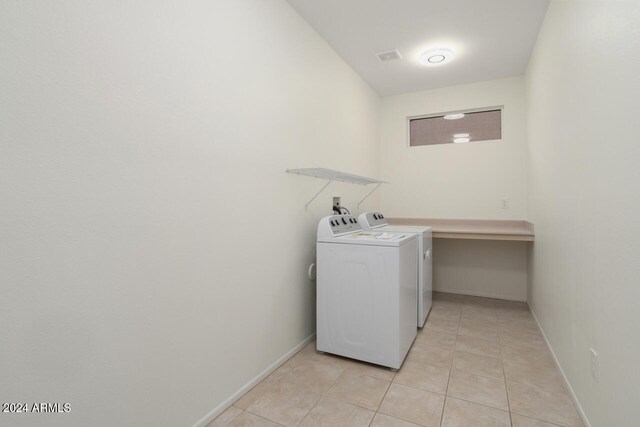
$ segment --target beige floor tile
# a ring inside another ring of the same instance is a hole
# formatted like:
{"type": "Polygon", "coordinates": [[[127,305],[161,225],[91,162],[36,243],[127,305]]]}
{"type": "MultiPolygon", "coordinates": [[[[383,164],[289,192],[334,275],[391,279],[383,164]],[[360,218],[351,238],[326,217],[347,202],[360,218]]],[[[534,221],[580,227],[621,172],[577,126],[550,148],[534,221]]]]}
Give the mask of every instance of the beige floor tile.
{"type": "Polygon", "coordinates": [[[280,382],[288,382],[302,387],[312,392],[321,394],[327,391],[344,370],[342,367],[338,367],[334,364],[323,360],[305,359],[293,368],[280,382]]]}
{"type": "Polygon", "coordinates": [[[378,411],[385,414],[424,426],[431,427],[435,427],[439,426],[444,402],[444,396],[431,392],[401,385],[393,383],[389,389],[378,411]]]}
{"type": "Polygon", "coordinates": [[[433,291],[433,301],[454,301],[462,303],[465,297],[464,295],[433,291]]]}
{"type": "Polygon", "coordinates": [[[554,365],[554,362],[550,353],[546,345],[535,348],[524,346],[510,345],[505,344],[501,345],[502,360],[512,360],[515,362],[525,363],[554,365]]]}
{"type": "Polygon", "coordinates": [[[501,326],[509,326],[513,325],[522,327],[525,326],[537,326],[535,320],[531,314],[526,312],[508,312],[497,310],[496,312],[498,321],[501,326]]]}
{"type": "Polygon", "coordinates": [[[453,321],[454,320],[443,320],[441,319],[428,317],[424,327],[428,329],[451,334],[456,334],[458,327],[459,323],[457,320],[453,321]]]}
{"type": "Polygon", "coordinates": [[[235,418],[243,412],[243,410],[234,406],[230,406],[232,407],[227,408],[224,412],[217,417],[210,423],[205,427],[222,427],[226,426],[235,418]]]}
{"type": "Polygon", "coordinates": [[[510,417],[508,412],[469,402],[449,397],[447,397],[441,427],[511,427],[510,417]]]}
{"type": "Polygon", "coordinates": [[[506,328],[504,327],[498,327],[498,332],[500,337],[506,344],[511,342],[516,344],[528,338],[536,341],[536,344],[544,343],[544,339],[542,335],[539,331],[537,327],[528,328],[516,326],[506,328]]]}
{"type": "Polygon", "coordinates": [[[494,301],[496,309],[502,308],[509,309],[522,309],[529,310],[529,305],[525,302],[507,300],[495,299],[494,301]]]}
{"type": "Polygon", "coordinates": [[[495,306],[497,310],[525,311],[530,311],[529,305],[525,302],[512,301],[504,300],[495,300],[495,306]]]}
{"type": "Polygon", "coordinates": [[[497,321],[485,318],[465,316],[461,318],[459,327],[474,328],[480,328],[490,330],[496,334],[497,334],[499,330],[497,321]]]}
{"type": "Polygon", "coordinates": [[[528,319],[504,319],[498,316],[498,327],[500,332],[505,332],[507,333],[511,331],[516,332],[527,332],[540,334],[540,330],[537,324],[533,319],[534,318],[528,319]]]}
{"type": "Polygon", "coordinates": [[[526,310],[501,309],[496,309],[496,313],[498,320],[507,321],[524,321],[535,322],[534,318],[530,311],[526,310]]]}
{"type": "Polygon", "coordinates": [[[266,379],[259,383],[246,393],[239,399],[233,405],[239,408],[244,409],[248,408],[252,404],[271,386],[272,386],[278,382],[275,379],[268,377],[266,379]]]}
{"type": "Polygon", "coordinates": [[[288,359],[285,363],[290,363],[288,364],[293,365],[299,361],[305,356],[317,353],[316,346],[316,341],[314,340],[300,350],[293,356],[288,359]]]}
{"type": "Polygon", "coordinates": [[[570,398],[567,394],[552,393],[523,384],[512,382],[507,383],[510,406],[512,412],[521,415],[569,427],[582,426],[581,422],[570,398]]]}
{"type": "Polygon", "coordinates": [[[456,307],[461,310],[462,308],[462,299],[437,298],[435,296],[432,303],[432,308],[435,307],[456,307]]]}
{"type": "Polygon", "coordinates": [[[433,346],[453,350],[455,344],[456,336],[457,335],[453,334],[445,333],[430,329],[425,328],[419,332],[415,340],[414,345],[426,347],[431,347],[433,346]]]}
{"type": "Polygon", "coordinates": [[[501,337],[500,340],[500,345],[501,349],[508,350],[517,350],[521,352],[528,352],[537,358],[544,353],[549,353],[547,345],[544,341],[531,340],[530,342],[525,342],[519,339],[517,340],[513,340],[505,339],[501,337]]]}
{"type": "Polygon", "coordinates": [[[468,305],[472,305],[479,306],[495,308],[495,299],[491,298],[466,295],[464,297],[463,304],[468,305]]]}
{"type": "Polygon", "coordinates": [[[328,398],[323,398],[317,404],[306,416],[300,425],[306,427],[319,426],[336,427],[340,426],[367,427],[370,423],[374,416],[375,412],[353,405],[328,398]]]}
{"type": "Polygon", "coordinates": [[[460,317],[460,326],[472,327],[477,326],[481,326],[486,328],[490,328],[494,331],[498,332],[498,320],[496,317],[486,316],[480,316],[476,314],[472,313],[463,313],[460,317]]]}
{"type": "Polygon", "coordinates": [[[487,328],[497,328],[497,320],[495,316],[486,315],[482,315],[474,313],[463,313],[460,318],[460,325],[467,326],[472,325],[483,326],[487,328]]]}
{"type": "Polygon", "coordinates": [[[495,307],[480,305],[473,305],[463,304],[462,313],[463,315],[467,314],[471,315],[472,314],[480,316],[488,316],[493,318],[497,320],[497,315],[495,307]]]}
{"type": "Polygon", "coordinates": [[[340,376],[326,393],[328,397],[376,411],[390,384],[388,381],[383,380],[376,378],[351,372],[345,371],[340,376]]]}
{"type": "Polygon", "coordinates": [[[517,369],[521,368],[525,370],[530,367],[533,366],[541,368],[545,367],[549,369],[556,369],[555,363],[549,351],[545,348],[541,348],[540,351],[533,351],[527,347],[526,351],[522,348],[517,349],[511,346],[504,346],[501,348],[503,355],[503,363],[508,364],[510,369],[517,369]],[[517,357],[519,352],[523,352],[523,357],[517,357]],[[514,357],[511,357],[513,352],[514,357]]]}
{"type": "Polygon", "coordinates": [[[406,421],[393,417],[380,413],[376,413],[375,417],[370,425],[372,427],[418,427],[418,425],[410,422],[406,421]]]}
{"type": "MultiPolygon", "coordinates": [[[[457,303],[445,301],[446,302],[434,302],[434,304],[431,308],[429,312],[427,317],[431,315],[431,313],[443,313],[441,312],[449,313],[452,317],[454,314],[459,318],[462,311],[462,305],[457,303]]],[[[434,316],[437,317],[437,314],[434,316]]]]}
{"type": "Polygon", "coordinates": [[[503,379],[492,378],[472,375],[461,372],[456,372],[451,375],[447,391],[447,395],[476,403],[485,405],[508,411],[509,409],[505,384],[503,379]]]}
{"type": "Polygon", "coordinates": [[[318,351],[306,350],[304,349],[298,354],[303,353],[302,361],[309,361],[318,362],[322,364],[329,365],[338,368],[343,368],[353,360],[328,353],[318,351]]]}
{"type": "Polygon", "coordinates": [[[475,307],[495,310],[496,308],[495,304],[495,300],[490,298],[480,297],[473,297],[465,296],[465,299],[463,301],[463,306],[468,307],[475,307]]]}
{"type": "Polygon", "coordinates": [[[496,310],[499,317],[517,319],[517,318],[529,320],[535,322],[535,318],[530,308],[528,307],[497,307],[496,310]]]}
{"type": "Polygon", "coordinates": [[[287,426],[295,426],[302,420],[313,407],[320,398],[319,394],[313,393],[304,388],[288,383],[279,382],[272,386],[250,406],[246,410],[252,413],[287,426]]]}
{"type": "Polygon", "coordinates": [[[460,351],[456,351],[454,355],[453,366],[453,374],[457,371],[465,372],[470,374],[490,377],[495,378],[504,378],[502,362],[500,358],[486,356],[460,351]]]}
{"type": "Polygon", "coordinates": [[[316,351],[315,340],[309,344],[236,402],[207,427],[235,426],[316,425],[346,426],[357,425],[412,427],[417,425],[468,426],[503,426],[512,422],[514,427],[581,426],[580,420],[541,333],[526,304],[521,303],[447,294],[434,295],[434,304],[426,325],[421,329],[402,367],[397,373],[382,367],[316,351]]]}
{"type": "Polygon", "coordinates": [[[286,362],[288,362],[293,366],[297,365],[299,363],[303,360],[307,359],[308,358],[310,354],[315,353],[315,351],[312,351],[305,348],[302,349],[302,350],[297,353],[286,362]]]}
{"type": "Polygon", "coordinates": [[[460,325],[467,326],[472,325],[483,326],[487,328],[497,328],[497,320],[495,316],[486,315],[482,315],[474,313],[463,313],[460,318],[460,325]]]}
{"type": "Polygon", "coordinates": [[[516,345],[526,347],[532,347],[534,348],[547,346],[541,334],[521,331],[513,331],[509,332],[499,331],[500,339],[500,343],[503,345],[516,345]]]}
{"type": "Polygon", "coordinates": [[[292,357],[283,364],[267,377],[274,381],[278,381],[288,374],[298,363],[300,363],[301,359],[295,359],[292,357]]]}
{"type": "Polygon", "coordinates": [[[455,346],[456,351],[460,351],[499,358],[501,356],[500,345],[494,340],[487,340],[473,336],[462,335],[458,335],[455,346]]]}
{"type": "Polygon", "coordinates": [[[458,335],[471,336],[488,340],[495,342],[496,344],[500,344],[499,343],[498,327],[494,325],[480,324],[472,322],[467,322],[461,321],[460,325],[458,329],[458,335]]]}
{"type": "Polygon", "coordinates": [[[391,381],[395,377],[395,372],[388,368],[359,361],[351,360],[347,365],[346,363],[344,372],[354,375],[364,375],[380,379],[387,381],[391,381]]]}
{"type": "Polygon", "coordinates": [[[539,388],[543,390],[555,393],[563,394],[567,392],[562,376],[554,364],[544,363],[528,363],[505,359],[503,363],[507,381],[520,383],[539,388]]]}
{"type": "Polygon", "coordinates": [[[429,313],[428,317],[432,319],[436,319],[452,321],[458,321],[460,317],[461,313],[460,309],[456,307],[446,306],[436,306],[431,309],[429,313]]]}
{"type": "Polygon", "coordinates": [[[448,300],[434,299],[432,305],[431,309],[438,308],[442,308],[455,309],[459,311],[459,313],[462,309],[462,303],[459,299],[458,301],[454,300],[448,300]]]}
{"type": "Polygon", "coordinates": [[[264,418],[248,412],[244,412],[232,420],[230,424],[226,425],[229,427],[279,427],[280,425],[264,418]]]}
{"type": "Polygon", "coordinates": [[[500,343],[501,347],[519,347],[523,349],[528,349],[536,351],[546,351],[547,347],[545,342],[542,338],[538,339],[532,337],[529,341],[523,336],[518,336],[517,338],[507,337],[500,335],[500,343]]]}
{"type": "Polygon", "coordinates": [[[533,326],[538,327],[537,323],[531,313],[527,311],[506,311],[498,309],[496,313],[498,320],[499,326],[503,327],[516,326],[533,326]]]}
{"type": "Polygon", "coordinates": [[[543,341],[544,339],[542,335],[536,325],[531,325],[527,326],[521,325],[511,325],[506,327],[501,325],[499,328],[499,333],[501,338],[505,338],[516,339],[520,338],[524,339],[529,338],[543,341]]]}
{"type": "Polygon", "coordinates": [[[450,368],[454,351],[442,348],[418,345],[414,345],[410,350],[405,360],[406,361],[440,367],[450,368]]]}
{"type": "Polygon", "coordinates": [[[415,363],[409,361],[405,361],[402,367],[395,376],[394,381],[396,383],[444,394],[446,391],[449,378],[449,368],[439,367],[415,363]]]}
{"type": "Polygon", "coordinates": [[[512,427],[557,427],[557,424],[553,424],[527,417],[516,414],[511,414],[512,422],[512,427]]]}
{"type": "Polygon", "coordinates": [[[539,331],[538,325],[535,320],[530,314],[524,313],[519,316],[504,316],[501,311],[495,311],[498,316],[498,327],[502,329],[516,329],[521,328],[532,329],[536,331],[539,331]]]}

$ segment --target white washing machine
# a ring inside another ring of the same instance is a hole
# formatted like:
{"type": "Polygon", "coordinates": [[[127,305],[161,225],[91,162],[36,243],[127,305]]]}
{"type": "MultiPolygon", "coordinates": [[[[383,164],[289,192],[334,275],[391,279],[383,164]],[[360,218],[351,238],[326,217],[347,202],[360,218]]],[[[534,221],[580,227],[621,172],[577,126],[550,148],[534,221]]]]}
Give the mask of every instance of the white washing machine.
{"type": "Polygon", "coordinates": [[[390,233],[374,231],[363,231],[356,219],[349,215],[331,215],[320,220],[317,233],[317,350],[397,369],[400,367],[417,333],[415,320],[417,313],[417,236],[411,233],[390,233]]]}
{"type": "Polygon", "coordinates": [[[389,225],[383,215],[378,212],[368,212],[360,215],[358,221],[364,229],[391,232],[409,232],[418,234],[418,308],[417,323],[418,327],[423,327],[432,305],[432,293],[433,289],[432,278],[432,231],[431,227],[412,226],[399,226],[389,225]]]}

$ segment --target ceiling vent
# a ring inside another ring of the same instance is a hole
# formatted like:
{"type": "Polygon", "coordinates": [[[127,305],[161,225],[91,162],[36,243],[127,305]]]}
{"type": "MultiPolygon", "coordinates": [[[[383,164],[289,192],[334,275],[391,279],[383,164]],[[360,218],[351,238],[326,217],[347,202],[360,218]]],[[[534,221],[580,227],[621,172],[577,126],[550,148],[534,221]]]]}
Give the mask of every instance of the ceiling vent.
{"type": "Polygon", "coordinates": [[[389,51],[381,52],[377,53],[376,55],[380,62],[386,62],[403,59],[402,58],[397,48],[389,51]]]}

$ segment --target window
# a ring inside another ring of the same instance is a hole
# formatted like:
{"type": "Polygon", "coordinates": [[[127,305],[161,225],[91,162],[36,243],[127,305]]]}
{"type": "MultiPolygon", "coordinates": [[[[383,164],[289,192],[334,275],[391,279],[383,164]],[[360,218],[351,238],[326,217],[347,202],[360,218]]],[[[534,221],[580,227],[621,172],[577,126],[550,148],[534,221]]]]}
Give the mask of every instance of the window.
{"type": "Polygon", "coordinates": [[[409,138],[410,146],[416,146],[454,143],[461,143],[501,139],[501,108],[493,108],[480,111],[450,113],[424,117],[409,118],[409,138]]]}

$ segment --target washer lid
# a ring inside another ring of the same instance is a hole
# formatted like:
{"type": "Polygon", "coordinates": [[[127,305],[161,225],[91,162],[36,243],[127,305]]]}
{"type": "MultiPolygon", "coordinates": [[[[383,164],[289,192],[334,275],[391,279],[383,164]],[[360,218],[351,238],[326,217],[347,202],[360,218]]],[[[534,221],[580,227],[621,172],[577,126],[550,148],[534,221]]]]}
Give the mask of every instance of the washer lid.
{"type": "Polygon", "coordinates": [[[349,244],[396,247],[401,246],[417,238],[415,233],[392,233],[377,231],[361,231],[354,233],[331,238],[318,238],[318,242],[332,243],[337,244],[349,244]]]}

